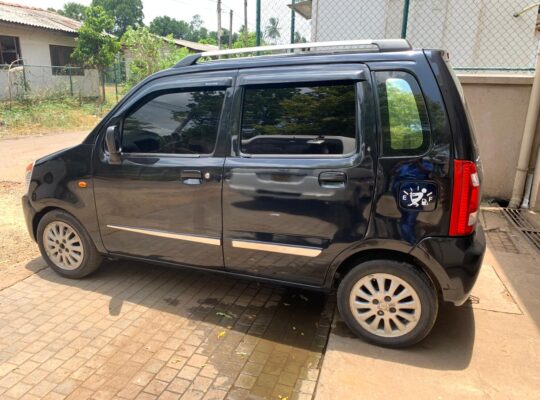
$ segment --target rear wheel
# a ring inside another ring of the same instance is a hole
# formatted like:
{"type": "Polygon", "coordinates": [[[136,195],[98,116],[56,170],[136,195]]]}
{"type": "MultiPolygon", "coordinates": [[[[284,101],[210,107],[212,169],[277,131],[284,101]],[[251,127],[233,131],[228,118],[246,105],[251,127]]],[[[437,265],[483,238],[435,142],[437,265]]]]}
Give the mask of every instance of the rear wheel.
{"type": "Polygon", "coordinates": [[[344,277],[338,289],[338,308],[342,317],[351,330],[360,336],[378,345],[389,347],[404,347],[412,345],[423,339],[431,330],[435,321],[438,310],[438,302],[436,292],[428,277],[421,271],[407,263],[390,260],[373,260],[359,264],[344,277]]]}
{"type": "Polygon", "coordinates": [[[41,253],[49,266],[62,276],[73,278],[81,278],[95,271],[101,264],[102,258],[83,226],[71,215],[61,210],[54,210],[45,214],[39,223],[36,236],[41,253]]]}

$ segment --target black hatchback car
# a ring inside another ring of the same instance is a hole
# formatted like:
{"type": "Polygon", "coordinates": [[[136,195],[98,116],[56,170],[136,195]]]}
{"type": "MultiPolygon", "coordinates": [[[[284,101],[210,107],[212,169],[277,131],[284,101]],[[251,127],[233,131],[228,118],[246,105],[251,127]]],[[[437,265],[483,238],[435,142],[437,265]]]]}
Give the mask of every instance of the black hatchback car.
{"type": "Polygon", "coordinates": [[[433,327],[440,301],[464,304],[478,275],[485,248],[484,234],[477,222],[480,188],[475,141],[460,85],[453,73],[444,50],[413,50],[405,40],[295,44],[286,48],[310,48],[310,52],[201,61],[213,56],[280,49],[267,47],[197,54],[186,57],[175,66],[145,79],[127,94],[81,144],[39,159],[27,169],[28,192],[22,199],[28,228],[50,267],[65,277],[82,278],[97,269],[104,257],[119,257],[202,269],[312,289],[328,291],[337,288],[338,307],[345,322],[357,334],[379,345],[395,347],[410,345],[423,339],[433,327]],[[359,51],[350,50],[352,45],[368,46],[359,51]],[[347,44],[345,52],[335,49],[347,44]],[[327,46],[326,52],[312,51],[327,46]]]}

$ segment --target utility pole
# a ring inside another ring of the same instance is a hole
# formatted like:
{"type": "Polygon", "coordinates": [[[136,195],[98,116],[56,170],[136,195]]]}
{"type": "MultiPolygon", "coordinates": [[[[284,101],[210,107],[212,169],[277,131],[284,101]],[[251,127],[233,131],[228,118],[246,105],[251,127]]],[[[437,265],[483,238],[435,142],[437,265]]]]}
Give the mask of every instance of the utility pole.
{"type": "Polygon", "coordinates": [[[248,42],[248,28],[247,23],[248,19],[247,14],[247,0],[244,0],[244,33],[243,31],[244,37],[244,47],[246,47],[248,42]]]}
{"type": "Polygon", "coordinates": [[[261,0],[256,0],[256,46],[260,46],[261,44],[261,0]]]}
{"type": "Polygon", "coordinates": [[[217,0],[217,44],[219,49],[221,49],[222,48],[221,43],[221,0],[217,0]]]}
{"type": "Polygon", "coordinates": [[[292,0],[291,15],[291,21],[290,26],[291,24],[290,42],[292,45],[295,41],[295,11],[294,7],[295,3],[295,0],[292,0]]]}
{"type": "Polygon", "coordinates": [[[232,41],[233,31],[232,33],[233,25],[233,11],[231,8],[230,12],[229,29],[229,38],[228,42],[229,48],[232,48],[232,41]]]}

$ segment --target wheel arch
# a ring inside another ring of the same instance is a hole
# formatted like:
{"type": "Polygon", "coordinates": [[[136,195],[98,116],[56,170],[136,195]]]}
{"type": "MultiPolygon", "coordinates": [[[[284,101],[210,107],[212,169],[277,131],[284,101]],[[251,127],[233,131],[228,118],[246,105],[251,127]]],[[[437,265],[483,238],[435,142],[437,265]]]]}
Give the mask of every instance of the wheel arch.
{"type": "Polygon", "coordinates": [[[359,249],[349,254],[334,265],[327,279],[327,285],[331,287],[337,287],[342,278],[357,265],[365,261],[381,259],[405,262],[416,268],[428,277],[436,290],[438,298],[442,299],[443,288],[439,277],[440,271],[435,271],[429,266],[418,258],[410,254],[411,247],[399,249],[399,244],[397,248],[375,247],[359,249]]]}
{"type": "Polygon", "coordinates": [[[72,214],[67,211],[66,210],[59,207],[53,206],[49,206],[44,208],[35,214],[32,221],[32,232],[35,239],[37,240],[37,232],[38,226],[43,217],[48,213],[52,211],[57,210],[72,214]]]}

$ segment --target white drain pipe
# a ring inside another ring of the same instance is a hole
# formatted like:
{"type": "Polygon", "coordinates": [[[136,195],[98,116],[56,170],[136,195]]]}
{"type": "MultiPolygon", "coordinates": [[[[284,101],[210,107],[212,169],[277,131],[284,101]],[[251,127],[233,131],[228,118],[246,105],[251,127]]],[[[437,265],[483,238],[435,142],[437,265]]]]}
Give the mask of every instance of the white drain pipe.
{"type": "Polygon", "coordinates": [[[510,209],[519,207],[522,199],[527,176],[528,172],[533,143],[540,109],[540,53],[538,53],[536,61],[535,74],[532,87],[528,108],[518,162],[511,199],[509,205],[510,209]]]}
{"type": "Polygon", "coordinates": [[[530,202],[532,209],[540,211],[540,199],[538,196],[540,189],[540,145],[537,151],[537,156],[535,168],[534,173],[534,177],[532,181],[531,192],[531,198],[530,202]]]}

